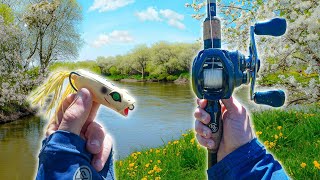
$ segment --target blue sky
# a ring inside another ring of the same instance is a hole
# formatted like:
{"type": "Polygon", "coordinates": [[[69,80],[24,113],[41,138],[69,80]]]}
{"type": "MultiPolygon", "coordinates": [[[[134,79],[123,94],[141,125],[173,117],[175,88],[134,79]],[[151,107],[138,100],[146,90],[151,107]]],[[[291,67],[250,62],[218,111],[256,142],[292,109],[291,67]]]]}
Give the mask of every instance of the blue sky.
{"type": "Polygon", "coordinates": [[[80,31],[85,42],[80,52],[78,60],[94,60],[99,56],[112,56],[120,54],[124,54],[131,50],[136,44],[145,44],[150,45],[159,41],[178,42],[193,42],[202,36],[201,23],[203,22],[191,18],[191,14],[193,14],[193,10],[184,6],[186,2],[192,2],[192,0],[119,0],[78,0],[83,9],[83,20],[80,26],[80,31]]]}

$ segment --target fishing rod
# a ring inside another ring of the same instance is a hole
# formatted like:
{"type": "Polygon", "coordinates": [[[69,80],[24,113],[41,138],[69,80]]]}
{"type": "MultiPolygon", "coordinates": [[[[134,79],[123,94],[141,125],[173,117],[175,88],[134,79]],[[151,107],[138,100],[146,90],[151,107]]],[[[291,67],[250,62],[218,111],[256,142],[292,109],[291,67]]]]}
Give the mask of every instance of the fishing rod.
{"type": "Polygon", "coordinates": [[[203,23],[203,38],[204,50],[200,51],[193,61],[191,78],[193,90],[197,97],[201,99],[207,99],[208,101],[205,111],[209,113],[211,117],[210,123],[207,125],[211,130],[212,133],[211,138],[215,143],[215,145],[212,149],[208,149],[208,168],[209,168],[217,163],[217,154],[222,135],[221,106],[219,101],[222,99],[226,99],[230,98],[235,88],[240,86],[243,84],[248,85],[251,81],[250,92],[250,100],[253,100],[257,104],[262,104],[274,107],[279,107],[283,105],[285,101],[285,93],[281,90],[273,90],[262,92],[255,92],[254,90],[256,78],[256,75],[260,68],[260,60],[258,56],[255,40],[255,35],[261,35],[280,36],[284,34],[286,30],[286,20],[281,18],[275,18],[265,22],[256,23],[256,24],[250,27],[250,35],[249,56],[246,57],[238,51],[230,51],[221,49],[221,22],[217,15],[217,5],[216,0],[207,0],[207,16],[203,23]]]}

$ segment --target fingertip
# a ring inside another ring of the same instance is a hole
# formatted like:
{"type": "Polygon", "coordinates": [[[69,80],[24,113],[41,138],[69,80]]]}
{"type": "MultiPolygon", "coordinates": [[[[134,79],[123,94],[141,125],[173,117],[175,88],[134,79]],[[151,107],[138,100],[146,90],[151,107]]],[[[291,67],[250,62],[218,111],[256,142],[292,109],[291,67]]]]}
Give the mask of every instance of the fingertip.
{"type": "Polygon", "coordinates": [[[207,104],[207,100],[205,99],[201,99],[199,102],[199,107],[203,109],[205,108],[207,104]]]}

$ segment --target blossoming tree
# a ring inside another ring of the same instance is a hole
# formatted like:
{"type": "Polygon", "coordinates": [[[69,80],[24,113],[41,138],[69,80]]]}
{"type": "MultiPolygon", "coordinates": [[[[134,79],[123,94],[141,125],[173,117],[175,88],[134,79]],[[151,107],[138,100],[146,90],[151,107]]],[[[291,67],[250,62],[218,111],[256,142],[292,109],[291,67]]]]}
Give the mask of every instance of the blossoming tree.
{"type": "MultiPolygon", "coordinates": [[[[227,49],[238,49],[245,53],[248,48],[249,42],[249,26],[258,21],[261,21],[275,17],[282,17],[286,19],[288,24],[286,34],[283,36],[275,38],[261,37],[257,37],[259,56],[263,63],[260,72],[260,85],[266,85],[279,86],[287,89],[288,105],[307,102],[312,103],[320,100],[320,86],[319,84],[320,72],[320,3],[316,0],[270,0],[266,1],[262,0],[241,0],[228,3],[224,0],[218,1],[218,7],[219,15],[222,19],[223,29],[222,41],[227,49]]],[[[191,3],[186,3],[185,6],[194,9],[195,13],[191,17],[201,20],[204,16],[202,10],[205,6],[206,0],[195,0],[191,3]]]]}

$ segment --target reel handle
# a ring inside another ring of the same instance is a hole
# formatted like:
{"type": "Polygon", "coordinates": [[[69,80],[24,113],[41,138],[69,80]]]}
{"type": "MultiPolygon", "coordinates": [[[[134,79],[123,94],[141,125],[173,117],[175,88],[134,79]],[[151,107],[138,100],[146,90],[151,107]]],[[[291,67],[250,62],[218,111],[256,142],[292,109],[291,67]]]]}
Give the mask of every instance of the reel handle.
{"type": "Polygon", "coordinates": [[[268,105],[274,107],[279,107],[283,105],[285,101],[285,93],[281,90],[270,90],[272,91],[258,92],[254,93],[254,102],[258,104],[263,104],[268,105]]]}
{"type": "Polygon", "coordinates": [[[254,29],[254,33],[257,35],[266,35],[275,36],[279,36],[283,35],[286,31],[287,23],[286,25],[286,20],[282,18],[275,18],[265,22],[259,22],[255,24],[254,29]]]}
{"type": "Polygon", "coordinates": [[[210,114],[211,119],[210,120],[209,124],[207,126],[211,129],[212,135],[211,133],[211,138],[215,143],[215,147],[214,145],[213,149],[208,149],[208,168],[209,168],[215,164],[217,163],[217,154],[219,146],[222,136],[222,130],[221,111],[221,106],[218,100],[213,100],[215,101],[209,100],[208,99],[207,106],[205,107],[205,111],[210,114]]]}

